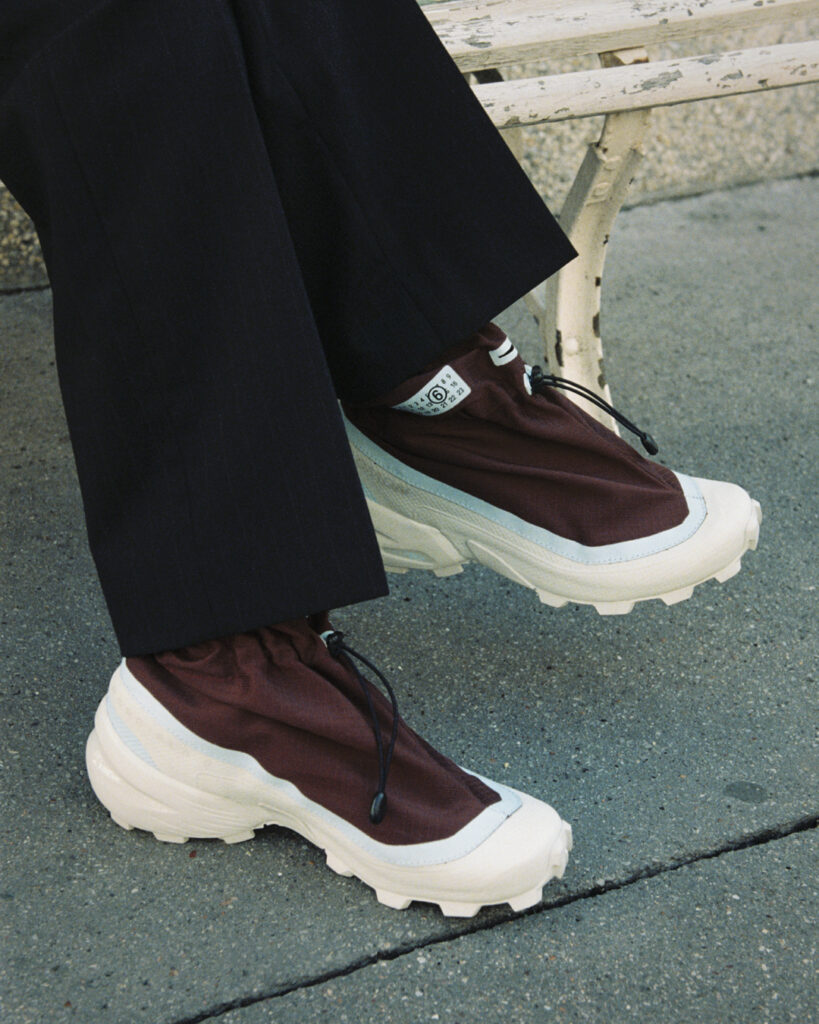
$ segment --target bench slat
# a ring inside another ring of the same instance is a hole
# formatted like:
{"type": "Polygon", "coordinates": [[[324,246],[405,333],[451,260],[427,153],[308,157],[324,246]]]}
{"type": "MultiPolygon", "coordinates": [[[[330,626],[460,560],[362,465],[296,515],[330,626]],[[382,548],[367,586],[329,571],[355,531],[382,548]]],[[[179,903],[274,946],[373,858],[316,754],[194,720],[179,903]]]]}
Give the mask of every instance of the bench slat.
{"type": "Polygon", "coordinates": [[[462,72],[534,60],[551,59],[656,44],[709,32],[734,31],[749,27],[819,15],[819,0],[696,0],[576,0],[452,0],[442,3],[427,3],[423,10],[462,72]]]}
{"type": "Polygon", "coordinates": [[[742,50],[719,55],[710,55],[481,85],[475,87],[475,93],[496,126],[503,128],[663,106],[720,96],[767,90],[819,81],[819,42],[806,42],[742,50]]]}

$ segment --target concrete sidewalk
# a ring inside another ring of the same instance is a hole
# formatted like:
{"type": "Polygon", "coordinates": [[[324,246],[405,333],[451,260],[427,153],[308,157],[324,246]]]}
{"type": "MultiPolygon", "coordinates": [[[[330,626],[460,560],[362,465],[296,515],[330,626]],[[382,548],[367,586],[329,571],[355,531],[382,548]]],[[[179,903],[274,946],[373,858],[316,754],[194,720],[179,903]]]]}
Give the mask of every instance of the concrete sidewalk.
{"type": "MultiPolygon", "coordinates": [[[[760,547],[732,582],[704,584],[684,605],[640,605],[628,617],[604,619],[588,608],[547,609],[531,593],[473,566],[454,578],[395,577],[390,598],[338,612],[333,619],[395,682],[403,715],[433,743],[462,763],[551,801],[575,827],[576,848],[564,880],[545,889],[545,903],[524,915],[489,908],[470,921],[447,920],[425,904],[391,912],[363,884],[331,874],[317,851],[295,835],[271,828],[240,847],[200,841],[176,847],[115,828],[92,795],[84,776],[83,744],[117,654],[85,542],[79,497],[55,381],[47,290],[0,296],[0,675],[3,832],[0,871],[0,1021],[146,1024],[298,1022],[606,1022],[752,1024],[817,1021],[817,899],[816,476],[817,179],[801,179],[638,208],[621,215],[610,247],[602,322],[615,404],[658,438],[661,460],[688,473],[739,481],[761,501],[765,514],[760,547]]],[[[530,358],[537,358],[532,322],[519,303],[499,320],[530,358]]]]}

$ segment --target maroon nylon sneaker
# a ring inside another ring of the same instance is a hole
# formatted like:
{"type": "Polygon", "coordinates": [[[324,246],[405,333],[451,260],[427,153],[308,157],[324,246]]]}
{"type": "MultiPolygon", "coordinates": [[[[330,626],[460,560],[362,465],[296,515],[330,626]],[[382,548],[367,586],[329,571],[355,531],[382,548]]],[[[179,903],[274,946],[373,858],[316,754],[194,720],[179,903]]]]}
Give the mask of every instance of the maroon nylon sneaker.
{"type": "Polygon", "coordinates": [[[543,884],[564,871],[571,844],[571,829],[546,803],[461,769],[426,743],[399,718],[392,693],[390,702],[357,671],[354,653],[323,618],[313,617],[149,657],[127,658],[115,672],[87,743],[87,767],[96,794],[121,827],[146,829],[163,841],[183,842],[192,837],[242,841],[268,823],[290,828],[326,851],[328,865],[339,874],[355,875],[373,887],[380,902],[402,910],[415,900],[438,903],[446,915],[471,916],[484,905],[506,902],[519,911],[540,902],[543,884]]]}
{"type": "Polygon", "coordinates": [[[492,324],[450,352],[445,364],[425,371],[368,405],[344,405],[348,434],[387,570],[402,572],[412,568],[432,569],[440,577],[460,571],[466,562],[477,561],[537,591],[542,601],[557,608],[570,601],[594,605],[603,615],[629,612],[636,601],[659,598],[669,605],[691,596],[694,586],[708,579],[727,580],[739,570],[744,551],[756,547],[761,516],[759,504],[737,485],[688,477],[651,462],[553,388],[533,392],[533,374],[501,329],[492,324]]]}

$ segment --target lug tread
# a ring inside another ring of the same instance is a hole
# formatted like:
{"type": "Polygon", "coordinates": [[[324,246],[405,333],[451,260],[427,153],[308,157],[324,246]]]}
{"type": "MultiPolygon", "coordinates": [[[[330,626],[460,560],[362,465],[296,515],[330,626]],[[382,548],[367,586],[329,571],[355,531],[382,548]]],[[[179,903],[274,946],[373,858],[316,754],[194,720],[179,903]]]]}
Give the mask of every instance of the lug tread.
{"type": "Polygon", "coordinates": [[[192,839],[219,839],[231,844],[255,838],[255,829],[274,823],[293,829],[325,852],[327,867],[341,875],[358,878],[375,890],[377,898],[381,903],[396,909],[406,909],[414,900],[438,905],[444,915],[465,918],[473,917],[483,906],[507,903],[515,910],[526,909],[540,901],[543,886],[550,880],[563,875],[572,843],[571,827],[564,821],[556,831],[553,842],[544,859],[544,869],[537,885],[521,893],[477,900],[449,899],[440,890],[424,892],[416,879],[412,885],[421,891],[407,893],[381,888],[373,881],[369,881],[342,855],[326,847],[312,835],[308,827],[299,827],[291,820],[277,821],[268,807],[251,826],[226,821],[221,830],[213,827],[213,822],[205,817],[205,824],[197,824],[195,796],[190,807],[177,807],[180,819],[177,823],[169,821],[160,823],[156,817],[173,809],[173,800],[166,806],[147,793],[136,789],[117,772],[100,744],[96,728],[103,728],[105,720],[102,704],[98,712],[97,723],[88,740],[87,751],[90,778],[99,798],[109,810],[112,802],[122,803],[122,809],[111,815],[113,821],[125,830],[139,829],[153,834],[158,841],[182,845],[192,839]],[[102,783],[108,788],[101,792],[102,783]]]}
{"type": "Polygon", "coordinates": [[[229,845],[233,845],[242,842],[255,838],[255,830],[251,829],[247,829],[224,836],[220,837],[223,842],[229,845]]]}
{"type": "MultiPolygon", "coordinates": [[[[553,879],[563,877],[573,843],[571,826],[565,821],[548,856],[549,866],[542,881],[538,886],[505,900],[514,912],[522,912],[536,905],[541,901],[543,887],[553,879]]],[[[376,888],[375,893],[379,902],[393,909],[406,910],[413,901],[437,903],[443,915],[448,917],[473,918],[485,905],[497,905],[497,903],[488,904],[482,901],[428,900],[419,897],[376,888]]],[[[367,884],[333,851],[325,850],[327,867],[337,874],[346,877],[355,877],[367,884]]],[[[189,841],[191,837],[165,832],[153,832],[154,837],[160,842],[182,844],[189,841]]],[[[222,837],[216,837],[227,843],[235,843],[256,837],[254,830],[249,830],[222,837]]],[[[131,830],[135,827],[113,819],[122,828],[131,830]]]]}
{"type": "MultiPolygon", "coordinates": [[[[536,905],[541,901],[543,886],[554,878],[562,878],[568,861],[568,857],[573,845],[571,826],[565,822],[549,855],[549,867],[543,880],[539,885],[504,901],[516,912],[521,912],[536,905]]],[[[473,918],[487,904],[482,901],[428,900],[419,897],[376,888],[375,893],[379,902],[392,909],[407,910],[413,901],[437,903],[443,915],[448,917],[473,918]]],[[[342,877],[355,877],[366,884],[334,851],[325,850],[327,867],[342,877]]],[[[154,837],[161,842],[184,845],[191,837],[165,832],[153,832],[154,837]]],[[[235,843],[255,838],[255,831],[248,830],[218,838],[227,843],[235,843]]],[[[134,827],[112,817],[115,823],[124,829],[133,831],[134,827]]]]}
{"type": "Polygon", "coordinates": [[[437,567],[432,570],[435,576],[440,578],[455,575],[463,572],[463,563],[458,563],[456,564],[439,568],[437,567]]]}
{"type": "Polygon", "coordinates": [[[408,908],[412,902],[411,898],[382,889],[376,889],[376,897],[380,903],[393,909],[400,910],[404,910],[408,908]]]}
{"type": "Polygon", "coordinates": [[[154,837],[161,842],[177,844],[183,844],[189,841],[190,836],[183,836],[172,833],[160,832],[153,832],[154,837]]]}
{"type": "MultiPolygon", "coordinates": [[[[721,583],[726,582],[741,570],[741,555],[726,566],[694,584],[641,598],[616,602],[583,602],[537,587],[485,545],[475,541],[468,541],[467,546],[472,557],[466,557],[465,561],[473,561],[492,569],[509,579],[535,591],[541,603],[556,609],[564,607],[569,604],[590,604],[603,616],[629,614],[637,603],[653,600],[659,600],[669,607],[691,598],[696,587],[712,579],[721,583]]],[[[392,564],[390,560],[393,553],[389,548],[381,548],[386,571],[401,574],[407,572],[410,567],[432,571],[438,579],[463,572],[464,564],[446,565],[433,565],[430,557],[420,552],[402,552],[400,564],[392,564]]],[[[753,501],[753,510],[746,529],[744,553],[748,550],[756,550],[762,518],[762,512],[758,501],[753,501]]]]}
{"type": "Polygon", "coordinates": [[[511,909],[516,912],[522,912],[540,903],[542,896],[542,887],[536,887],[507,901],[511,909]]]}
{"type": "Polygon", "coordinates": [[[617,602],[605,602],[595,603],[594,606],[598,613],[603,616],[614,615],[621,615],[626,614],[632,611],[635,603],[634,601],[621,601],[617,602]]]}
{"type": "MultiPolygon", "coordinates": [[[[729,564],[692,584],[645,596],[621,601],[583,601],[536,586],[515,566],[491,546],[475,538],[450,538],[435,526],[423,523],[381,504],[372,497],[368,497],[368,504],[374,523],[386,571],[403,573],[411,569],[425,569],[442,578],[461,571],[465,563],[473,561],[492,569],[507,578],[536,591],[541,603],[558,609],[569,604],[590,604],[602,615],[617,615],[630,613],[636,603],[657,599],[668,605],[676,604],[691,597],[696,586],[713,579],[724,583],[741,569],[741,556],[748,550],[756,550],[763,515],[759,502],[753,499],[742,542],[742,550],[729,564]]],[[[369,474],[369,459],[354,450],[360,474],[369,474]]]]}
{"type": "Polygon", "coordinates": [[[726,582],[730,579],[737,575],[741,568],[741,560],[739,558],[715,574],[714,578],[720,583],[726,582]]]}
{"type": "Polygon", "coordinates": [[[337,874],[346,877],[353,877],[354,873],[347,866],[333,851],[326,851],[326,862],[328,867],[337,874]]]}

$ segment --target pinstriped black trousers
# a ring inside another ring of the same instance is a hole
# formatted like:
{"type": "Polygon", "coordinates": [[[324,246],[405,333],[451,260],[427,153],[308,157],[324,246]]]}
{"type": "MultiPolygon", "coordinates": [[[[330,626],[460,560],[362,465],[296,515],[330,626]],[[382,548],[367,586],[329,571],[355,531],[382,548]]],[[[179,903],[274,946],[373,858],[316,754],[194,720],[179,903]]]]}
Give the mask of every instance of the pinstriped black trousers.
{"type": "Polygon", "coordinates": [[[339,416],[336,396],[361,400],[385,391],[479,327],[569,259],[574,252],[474,98],[413,0],[5,0],[0,15],[0,175],[36,223],[52,284],[58,371],[83,497],[90,543],[118,640],[126,656],[155,652],[378,596],[387,590],[381,562],[339,416]]]}

